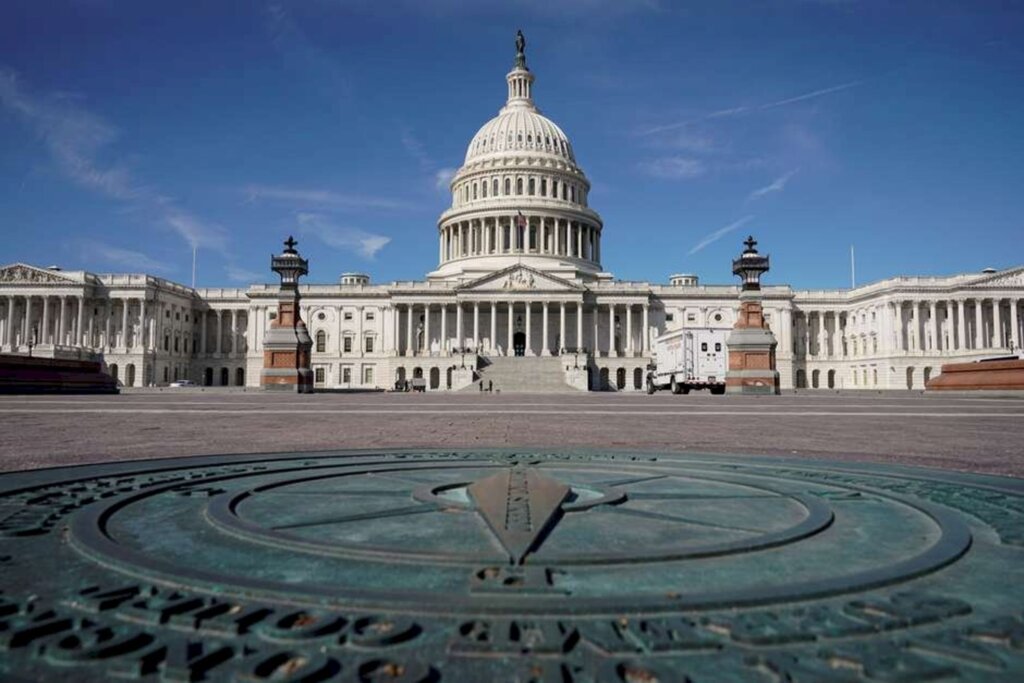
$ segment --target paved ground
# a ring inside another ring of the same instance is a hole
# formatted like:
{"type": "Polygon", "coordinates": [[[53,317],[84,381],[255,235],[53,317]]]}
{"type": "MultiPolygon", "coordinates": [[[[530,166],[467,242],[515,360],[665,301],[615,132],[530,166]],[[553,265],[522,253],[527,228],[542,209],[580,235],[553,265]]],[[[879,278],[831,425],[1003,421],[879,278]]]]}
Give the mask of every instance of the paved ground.
{"type": "Polygon", "coordinates": [[[757,397],[600,394],[554,395],[317,394],[310,396],[268,395],[256,392],[182,390],[125,394],[112,397],[0,397],[0,471],[97,462],[191,455],[371,447],[567,446],[778,455],[803,455],[817,458],[906,464],[1024,477],[1024,398],[946,397],[906,393],[844,394],[805,392],[777,397],[757,397]]]}

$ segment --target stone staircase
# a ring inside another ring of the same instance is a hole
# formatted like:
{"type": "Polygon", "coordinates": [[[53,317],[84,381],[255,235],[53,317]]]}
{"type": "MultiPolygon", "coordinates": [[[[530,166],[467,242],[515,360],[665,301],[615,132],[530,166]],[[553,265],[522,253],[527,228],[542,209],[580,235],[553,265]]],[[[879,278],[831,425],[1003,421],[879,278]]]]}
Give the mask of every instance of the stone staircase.
{"type": "Polygon", "coordinates": [[[566,383],[561,359],[557,357],[513,357],[491,356],[482,358],[477,370],[481,378],[462,390],[468,392],[474,391],[479,392],[481,382],[485,389],[492,383],[494,392],[509,393],[579,393],[566,383]]]}

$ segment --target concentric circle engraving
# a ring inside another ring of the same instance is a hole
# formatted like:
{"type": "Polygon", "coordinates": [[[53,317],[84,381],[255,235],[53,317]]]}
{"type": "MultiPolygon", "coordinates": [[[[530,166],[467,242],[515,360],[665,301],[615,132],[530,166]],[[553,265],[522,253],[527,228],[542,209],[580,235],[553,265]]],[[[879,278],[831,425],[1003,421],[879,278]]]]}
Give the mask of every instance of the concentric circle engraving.
{"type": "Polygon", "coordinates": [[[398,451],[171,461],[149,470],[123,465],[5,476],[0,528],[6,577],[0,607],[1,672],[54,672],[54,666],[89,667],[83,679],[122,675],[166,677],[174,642],[204,642],[230,649],[208,657],[185,656],[182,665],[194,681],[204,668],[247,681],[302,674],[295,680],[458,680],[507,679],[529,670],[557,680],[698,679],[703,670],[713,680],[825,676],[868,677],[883,663],[913,672],[966,679],[1019,672],[1022,599],[1022,484],[1015,480],[757,459],[607,452],[398,451]]]}

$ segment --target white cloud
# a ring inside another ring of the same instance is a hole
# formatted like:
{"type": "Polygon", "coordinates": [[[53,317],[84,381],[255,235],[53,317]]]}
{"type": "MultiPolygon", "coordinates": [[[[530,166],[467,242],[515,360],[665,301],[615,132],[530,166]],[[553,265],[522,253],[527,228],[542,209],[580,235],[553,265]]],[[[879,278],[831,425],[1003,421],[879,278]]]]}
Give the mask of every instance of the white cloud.
{"type": "Polygon", "coordinates": [[[156,273],[166,272],[171,269],[166,265],[140,252],[114,246],[94,241],[89,241],[82,244],[81,249],[82,254],[88,258],[106,264],[135,272],[156,273]]]}
{"type": "Polygon", "coordinates": [[[170,228],[182,237],[192,248],[207,247],[222,250],[226,248],[226,235],[220,227],[206,222],[176,206],[173,200],[139,182],[126,166],[102,161],[103,154],[117,140],[117,131],[100,117],[73,104],[68,97],[45,97],[31,94],[22,87],[13,71],[0,68],[0,104],[19,115],[43,142],[58,169],[74,183],[102,196],[122,202],[122,208],[133,211],[144,210],[156,216],[156,222],[170,228]]]}
{"type": "Polygon", "coordinates": [[[747,201],[759,198],[771,193],[780,192],[784,189],[791,178],[797,173],[798,169],[795,169],[777,178],[769,184],[763,187],[753,190],[748,197],[747,201]]]}
{"type": "Polygon", "coordinates": [[[367,259],[373,259],[379,251],[391,241],[390,237],[374,234],[358,229],[345,226],[339,226],[332,223],[323,215],[303,212],[298,214],[296,218],[303,233],[313,235],[329,246],[348,251],[352,251],[367,259]]]}
{"type": "Polygon", "coordinates": [[[674,180],[683,179],[691,179],[704,175],[707,169],[704,163],[697,159],[681,157],[666,157],[638,163],[638,168],[643,172],[658,178],[674,180]]]}
{"type": "Polygon", "coordinates": [[[299,208],[322,207],[326,208],[349,209],[367,208],[372,209],[402,209],[411,208],[411,205],[405,202],[377,196],[341,193],[324,189],[250,185],[242,189],[249,202],[265,200],[283,203],[299,208]]]}
{"type": "Polygon", "coordinates": [[[423,170],[428,171],[434,166],[433,161],[426,152],[424,145],[417,139],[409,127],[402,127],[400,138],[402,145],[406,150],[419,164],[423,170]]]}
{"type": "Polygon", "coordinates": [[[435,188],[439,190],[448,191],[451,181],[457,172],[457,168],[443,168],[436,171],[434,176],[435,188]]]}
{"type": "Polygon", "coordinates": [[[741,227],[753,219],[754,215],[748,215],[740,219],[708,234],[697,243],[687,254],[691,255],[698,252],[727,234],[741,227]]]}

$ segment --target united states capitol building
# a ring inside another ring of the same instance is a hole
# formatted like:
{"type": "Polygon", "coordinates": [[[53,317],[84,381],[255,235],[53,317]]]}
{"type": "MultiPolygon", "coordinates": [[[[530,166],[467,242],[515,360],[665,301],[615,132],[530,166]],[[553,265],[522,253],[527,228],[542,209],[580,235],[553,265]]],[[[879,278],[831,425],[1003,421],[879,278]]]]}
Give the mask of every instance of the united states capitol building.
{"type": "MultiPolygon", "coordinates": [[[[603,219],[589,204],[590,185],[564,132],[537,109],[532,93],[534,80],[521,47],[507,79],[506,105],[470,140],[464,163],[451,181],[452,204],[437,220],[438,264],[423,280],[374,284],[366,274],[344,273],[337,283],[301,285],[302,314],[313,340],[312,367],[318,388],[389,389],[406,380],[422,378],[428,390],[473,390],[477,380],[501,390],[642,390],[655,336],[680,327],[732,327],[740,304],[737,284],[703,284],[691,275],[672,275],[663,283],[619,281],[602,267],[603,219]]],[[[124,386],[162,385],[181,378],[212,386],[259,386],[264,334],[276,310],[277,285],[255,284],[245,288],[193,288],[143,273],[98,274],[17,263],[0,268],[0,352],[102,360],[124,386]]],[[[1024,267],[940,277],[896,277],[853,289],[795,290],[783,284],[763,287],[766,318],[778,341],[777,358],[782,388],[918,389],[946,363],[1004,355],[1020,346],[1024,267]]]]}

